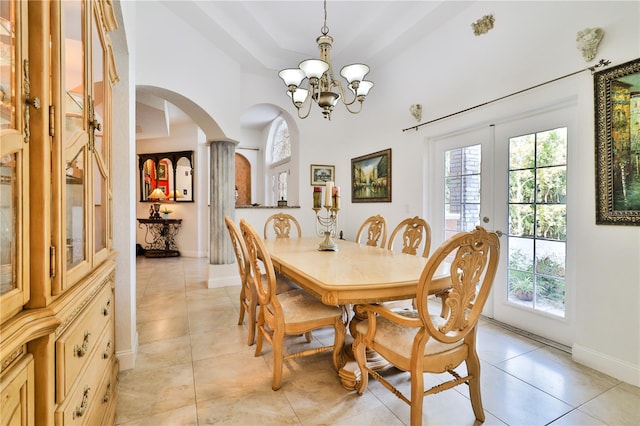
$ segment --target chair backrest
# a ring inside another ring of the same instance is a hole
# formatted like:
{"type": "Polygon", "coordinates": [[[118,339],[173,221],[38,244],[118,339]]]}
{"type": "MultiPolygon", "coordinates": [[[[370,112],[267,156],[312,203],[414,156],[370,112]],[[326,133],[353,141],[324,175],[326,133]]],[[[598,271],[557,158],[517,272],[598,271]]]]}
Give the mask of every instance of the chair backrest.
{"type": "Polygon", "coordinates": [[[421,257],[428,257],[430,251],[431,241],[431,232],[429,224],[422,218],[415,216],[415,217],[405,219],[398,224],[391,234],[388,243],[388,249],[393,250],[397,235],[402,237],[402,253],[414,255],[418,254],[418,249],[422,246],[421,257]],[[402,231],[401,235],[398,234],[402,231]]]}
{"type": "Polygon", "coordinates": [[[266,311],[275,314],[281,313],[281,308],[276,296],[276,274],[269,254],[262,240],[259,235],[251,225],[243,219],[240,220],[240,230],[244,239],[248,254],[251,271],[250,279],[254,284],[258,298],[258,303],[263,306],[271,305],[271,308],[266,311]]]}
{"type": "Polygon", "coordinates": [[[247,282],[247,274],[250,273],[250,265],[246,245],[240,231],[234,222],[229,216],[225,216],[225,223],[231,239],[238,266],[240,277],[242,281],[242,285],[245,286],[247,282]]]}
{"type": "Polygon", "coordinates": [[[386,243],[387,231],[387,227],[386,220],[380,215],[376,215],[368,218],[364,221],[357,233],[356,240],[357,244],[362,244],[361,237],[366,233],[367,240],[366,241],[366,245],[384,248],[386,243]]]}
{"type": "Polygon", "coordinates": [[[436,249],[429,258],[421,276],[418,286],[416,303],[419,315],[429,334],[439,341],[445,343],[453,343],[462,339],[475,328],[493,283],[498,265],[500,246],[497,234],[492,232],[488,232],[481,227],[476,227],[474,231],[457,233],[436,249]],[[439,320],[436,326],[430,317],[428,297],[433,277],[437,274],[443,264],[449,264],[451,287],[444,301],[448,309],[444,310],[444,322],[439,320]]]}
{"type": "Polygon", "coordinates": [[[302,237],[300,224],[295,217],[289,214],[283,213],[276,213],[265,220],[264,231],[264,238],[267,240],[269,228],[273,229],[276,238],[290,238],[290,233],[293,225],[296,228],[298,237],[302,237]]]}

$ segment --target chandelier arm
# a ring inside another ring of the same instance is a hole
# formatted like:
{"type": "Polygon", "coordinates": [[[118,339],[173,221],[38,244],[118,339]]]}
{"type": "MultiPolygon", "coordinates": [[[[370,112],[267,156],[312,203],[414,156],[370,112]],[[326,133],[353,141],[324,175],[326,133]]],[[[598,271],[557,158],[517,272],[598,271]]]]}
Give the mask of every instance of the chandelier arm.
{"type": "MultiPolygon", "coordinates": [[[[353,114],[357,114],[362,111],[363,105],[363,101],[361,100],[359,101],[359,105],[360,107],[356,110],[351,110],[349,107],[349,105],[353,104],[353,102],[350,104],[345,104],[345,108],[351,113],[353,114]]],[[[355,99],[354,100],[355,102],[355,99]]]]}
{"type": "Polygon", "coordinates": [[[335,85],[338,86],[340,93],[342,102],[349,110],[348,106],[354,104],[357,99],[357,97],[355,93],[354,94],[354,98],[350,101],[348,102],[346,101],[345,92],[342,86],[341,81],[338,81],[334,79],[335,85]]]}
{"type": "Polygon", "coordinates": [[[309,95],[308,94],[307,98],[303,104],[299,107],[296,106],[297,110],[298,116],[301,119],[305,119],[309,116],[311,111],[311,107],[313,103],[313,101],[309,95]],[[305,103],[308,103],[307,113],[303,116],[300,115],[301,111],[304,106],[305,103]]]}

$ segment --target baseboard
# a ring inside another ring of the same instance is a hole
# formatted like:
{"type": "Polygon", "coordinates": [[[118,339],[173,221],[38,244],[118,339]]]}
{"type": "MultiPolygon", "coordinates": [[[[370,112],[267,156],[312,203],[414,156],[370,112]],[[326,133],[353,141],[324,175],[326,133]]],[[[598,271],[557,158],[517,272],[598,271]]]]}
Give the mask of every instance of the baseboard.
{"type": "Polygon", "coordinates": [[[208,288],[215,288],[238,285],[238,287],[241,283],[237,264],[233,263],[234,264],[210,265],[209,271],[208,288]]]}
{"type": "Polygon", "coordinates": [[[572,348],[572,358],[574,361],[594,369],[637,387],[640,387],[640,366],[621,360],[580,345],[574,344],[572,348]]]}
{"type": "Polygon", "coordinates": [[[136,331],[134,334],[134,341],[131,349],[123,351],[117,351],[116,356],[119,361],[119,370],[122,371],[132,369],[134,368],[137,356],[138,344],[138,334],[136,331]]]}

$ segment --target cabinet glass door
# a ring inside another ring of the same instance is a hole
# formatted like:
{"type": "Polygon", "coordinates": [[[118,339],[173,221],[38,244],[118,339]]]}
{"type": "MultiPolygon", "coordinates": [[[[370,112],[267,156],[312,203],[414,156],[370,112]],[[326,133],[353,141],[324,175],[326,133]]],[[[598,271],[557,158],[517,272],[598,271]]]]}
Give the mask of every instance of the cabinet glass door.
{"type": "Polygon", "coordinates": [[[63,125],[62,134],[63,159],[65,169],[64,196],[65,204],[64,214],[65,240],[65,259],[66,269],[70,270],[87,260],[86,237],[86,219],[87,153],[89,137],[86,127],[86,110],[85,106],[87,99],[86,87],[85,44],[85,4],[79,0],[69,0],[61,3],[64,26],[62,30],[63,37],[62,44],[63,57],[62,68],[63,125]]]}
{"type": "Polygon", "coordinates": [[[27,66],[25,28],[21,16],[26,17],[26,9],[23,2],[2,2],[0,9],[0,138],[2,142],[0,146],[0,323],[19,311],[29,298],[28,273],[28,204],[28,166],[29,146],[26,139],[29,129],[24,126],[28,121],[24,115],[29,113],[28,105],[22,103],[28,89],[28,81],[25,89],[25,66],[27,66]]]}

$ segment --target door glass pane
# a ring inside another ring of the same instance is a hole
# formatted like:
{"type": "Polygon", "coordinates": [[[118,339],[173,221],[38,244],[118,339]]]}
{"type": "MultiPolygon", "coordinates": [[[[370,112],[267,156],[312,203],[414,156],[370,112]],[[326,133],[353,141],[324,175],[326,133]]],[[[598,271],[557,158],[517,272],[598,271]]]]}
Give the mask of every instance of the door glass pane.
{"type": "Polygon", "coordinates": [[[0,295],[8,292],[17,287],[17,249],[16,245],[18,212],[17,199],[19,192],[17,173],[17,166],[18,154],[10,154],[0,157],[0,295]]]}
{"type": "Polygon", "coordinates": [[[94,186],[93,190],[94,210],[94,220],[95,240],[94,244],[96,253],[106,247],[106,241],[107,237],[106,232],[106,225],[105,221],[107,212],[107,203],[106,180],[100,170],[98,163],[97,157],[94,157],[94,186]]]}
{"type": "Polygon", "coordinates": [[[16,129],[14,100],[16,99],[16,77],[15,73],[16,49],[15,24],[15,10],[16,2],[3,2],[0,8],[0,113],[0,129],[16,129]]]}
{"type": "Polygon", "coordinates": [[[470,231],[480,224],[481,166],[481,144],[449,150],[444,153],[444,168],[445,172],[444,179],[444,230],[446,239],[461,231],[470,231]]]}
{"type": "Polygon", "coordinates": [[[66,241],[67,257],[66,264],[69,269],[81,262],[85,257],[85,190],[85,169],[84,150],[81,150],[66,170],[66,241]]]}
{"type": "Polygon", "coordinates": [[[84,14],[84,6],[82,1],[70,0],[61,3],[64,20],[64,65],[62,77],[64,90],[64,101],[63,105],[65,124],[62,134],[66,175],[65,189],[66,207],[65,215],[66,233],[66,265],[68,269],[78,264],[86,258],[85,251],[86,242],[85,229],[85,207],[86,201],[85,192],[87,164],[86,147],[88,140],[84,125],[85,121],[84,112],[85,95],[84,36],[83,18],[84,14]]]}
{"type": "Polygon", "coordinates": [[[94,251],[98,252],[107,246],[107,227],[106,220],[108,211],[107,194],[107,165],[103,130],[105,126],[103,122],[105,107],[104,103],[106,86],[104,80],[104,50],[98,30],[98,23],[94,22],[92,33],[92,98],[92,117],[90,117],[94,124],[89,130],[92,134],[94,149],[93,162],[93,193],[94,215],[94,251]]]}
{"type": "Polygon", "coordinates": [[[508,297],[508,302],[564,318],[566,246],[566,186],[567,128],[559,128],[551,130],[509,139],[509,182],[508,297]]]}

